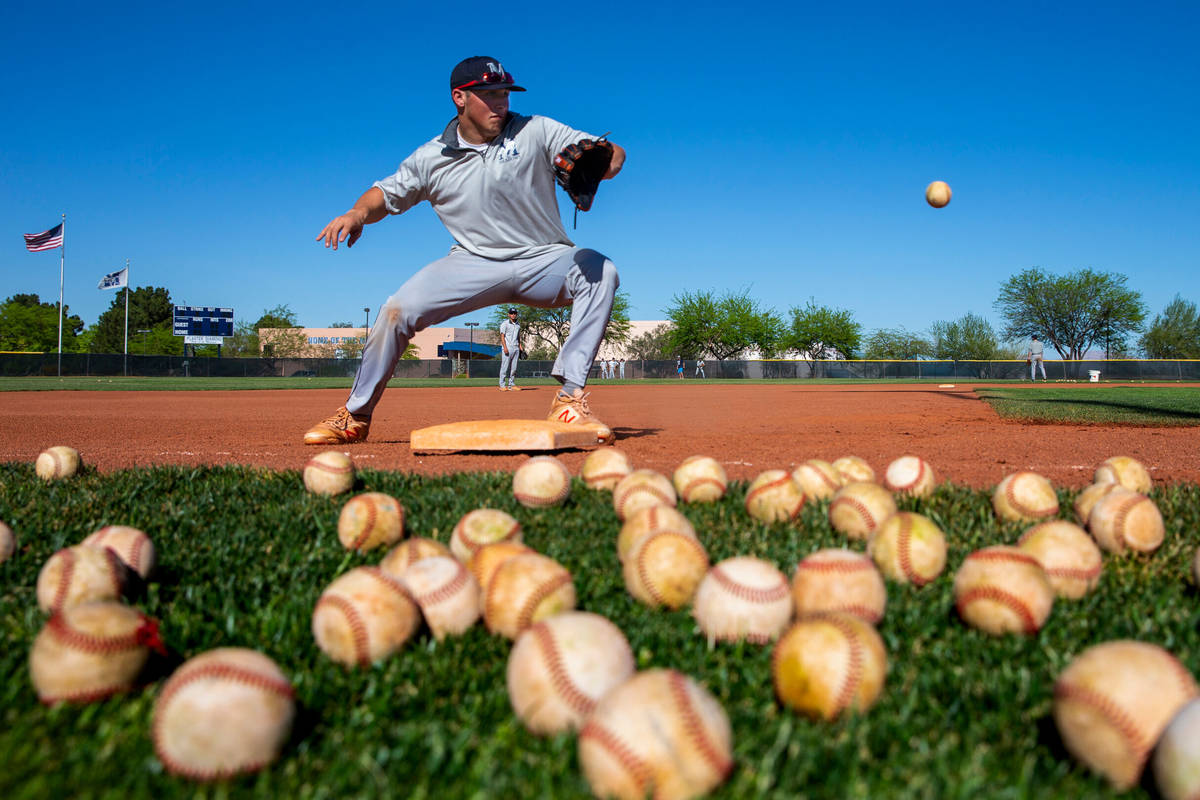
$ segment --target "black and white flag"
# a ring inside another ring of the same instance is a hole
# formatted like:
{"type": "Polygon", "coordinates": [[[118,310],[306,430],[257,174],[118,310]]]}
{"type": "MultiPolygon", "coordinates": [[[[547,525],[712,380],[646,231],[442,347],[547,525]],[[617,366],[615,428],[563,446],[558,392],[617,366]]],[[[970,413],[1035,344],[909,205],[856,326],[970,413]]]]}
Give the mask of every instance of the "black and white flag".
{"type": "Polygon", "coordinates": [[[98,290],[118,289],[127,286],[128,281],[127,268],[122,269],[105,275],[98,284],[98,290]]]}

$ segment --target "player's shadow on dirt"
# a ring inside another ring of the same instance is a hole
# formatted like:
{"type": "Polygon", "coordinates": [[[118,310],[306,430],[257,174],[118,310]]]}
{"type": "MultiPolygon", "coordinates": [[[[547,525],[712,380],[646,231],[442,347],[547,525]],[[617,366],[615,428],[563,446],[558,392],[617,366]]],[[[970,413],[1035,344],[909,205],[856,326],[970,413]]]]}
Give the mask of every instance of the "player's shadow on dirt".
{"type": "Polygon", "coordinates": [[[662,429],[658,428],[622,428],[613,428],[616,443],[620,444],[621,440],[642,438],[660,433],[662,429]]]}

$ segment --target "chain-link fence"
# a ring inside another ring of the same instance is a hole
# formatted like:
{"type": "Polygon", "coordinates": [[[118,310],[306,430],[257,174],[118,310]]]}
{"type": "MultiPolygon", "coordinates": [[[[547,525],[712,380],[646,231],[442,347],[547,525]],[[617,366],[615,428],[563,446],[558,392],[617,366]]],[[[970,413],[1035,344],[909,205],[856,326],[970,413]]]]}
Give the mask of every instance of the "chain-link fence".
{"type": "MultiPolygon", "coordinates": [[[[706,360],[702,377],[716,379],[799,379],[824,378],[930,380],[1016,380],[1029,378],[1029,366],[1023,361],[989,361],[908,360],[902,361],[833,360],[812,362],[800,360],[726,361],[706,360]]],[[[354,377],[361,361],[357,359],[228,358],[65,353],[61,357],[62,376],[283,377],[354,377]]],[[[1090,380],[1094,372],[1098,380],[1200,381],[1200,360],[1103,359],[1099,360],[1046,360],[1045,367],[1049,380],[1090,380]]],[[[393,374],[395,378],[450,378],[460,374],[498,379],[500,363],[497,359],[458,361],[447,359],[401,360],[393,374]]],[[[0,377],[53,376],[59,374],[58,354],[0,353],[0,377]]],[[[679,377],[675,360],[635,360],[616,367],[616,379],[673,379],[679,377]]],[[[551,361],[518,361],[517,379],[547,377],[553,365],[551,361]]],[[[683,371],[684,379],[702,378],[694,360],[687,360],[683,371]]],[[[602,366],[597,361],[590,373],[591,380],[602,380],[602,366]]]]}

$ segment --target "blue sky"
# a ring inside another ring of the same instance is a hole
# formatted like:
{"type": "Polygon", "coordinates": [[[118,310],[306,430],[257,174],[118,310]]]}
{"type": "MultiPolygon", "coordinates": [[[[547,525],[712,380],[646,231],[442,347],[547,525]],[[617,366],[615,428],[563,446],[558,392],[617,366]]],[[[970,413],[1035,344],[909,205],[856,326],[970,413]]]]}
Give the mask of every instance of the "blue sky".
{"type": "MultiPolygon", "coordinates": [[[[169,4],[22,4],[6,7],[0,41],[0,221],[0,297],[22,291],[57,298],[58,255],[25,253],[20,234],[41,231],[67,216],[66,303],[91,324],[114,297],[94,289],[100,277],[131,259],[134,285],[166,286],[178,304],[232,306],[242,320],[287,303],[307,327],[362,320],[420,266],[446,253],[452,241],[427,205],[372,226],[352,250],[327,251],[312,241],[324,224],[441,128],[453,113],[447,86],[450,67],[466,55],[496,55],[529,91],[513,98],[514,111],[544,114],[617,141],[629,151],[626,169],[579,219],[576,242],[606,252],[617,264],[636,319],[659,319],[678,291],[742,289],[782,314],[809,299],[852,311],[866,329],[902,326],[917,330],[971,311],[1000,322],[991,305],[1004,278],[1034,265],[1056,273],[1085,268],[1123,273],[1155,314],[1177,294],[1200,302],[1200,8],[1195,3],[801,4],[610,3],[571,22],[563,4],[379,4],[355,13],[327,4],[169,4]],[[949,181],[955,198],[937,211],[923,203],[923,187],[934,178],[949,181]]],[[[569,230],[570,204],[559,194],[569,230]]]]}

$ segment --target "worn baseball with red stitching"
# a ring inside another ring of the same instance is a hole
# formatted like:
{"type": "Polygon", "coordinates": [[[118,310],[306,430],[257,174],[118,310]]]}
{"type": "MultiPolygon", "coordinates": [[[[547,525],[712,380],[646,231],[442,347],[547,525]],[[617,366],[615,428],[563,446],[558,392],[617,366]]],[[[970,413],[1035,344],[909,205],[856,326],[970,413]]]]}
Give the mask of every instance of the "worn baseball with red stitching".
{"type": "Polygon", "coordinates": [[[1197,697],[1197,685],[1189,671],[1170,652],[1154,644],[1128,640],[1118,640],[1095,645],[1082,652],[1059,674],[1054,686],[1053,716],[1067,750],[1091,769],[1107,778],[1118,791],[1128,789],[1138,782],[1152,750],[1169,722],[1184,705],[1197,697]]]}
{"type": "Polygon", "coordinates": [[[867,552],[883,574],[890,580],[922,587],[937,578],[945,568],[947,557],[947,544],[943,531],[928,517],[912,512],[897,512],[887,518],[869,538],[867,552]]]}
{"type": "Polygon", "coordinates": [[[612,490],[619,482],[633,471],[631,461],[626,453],[614,447],[605,447],[594,450],[586,456],[582,465],[580,476],[589,488],[596,489],[612,490]]]}
{"type": "Polygon", "coordinates": [[[68,446],[53,446],[41,452],[35,461],[35,471],[38,477],[46,481],[50,481],[71,478],[77,474],[82,465],[80,455],[78,451],[68,446]]]}
{"type": "Polygon", "coordinates": [[[858,482],[874,483],[877,479],[874,469],[863,459],[857,456],[849,455],[834,460],[831,465],[842,478],[843,485],[858,482]]]}
{"type": "Polygon", "coordinates": [[[786,522],[795,519],[804,505],[805,495],[786,470],[772,469],[763,472],[754,478],[748,487],[744,502],[745,509],[751,517],[764,523],[786,522]]]}
{"type": "Polygon", "coordinates": [[[153,572],[157,563],[155,547],[149,537],[141,529],[123,525],[109,525],[98,529],[83,540],[81,544],[112,549],[125,565],[139,574],[142,579],[148,579],[153,572]]]}
{"type": "Polygon", "coordinates": [[[993,635],[1036,633],[1046,621],[1053,607],[1055,592],[1041,564],[1031,555],[1015,547],[995,546],[978,550],[968,555],[954,577],[954,596],[959,616],[972,627],[993,635]]]}
{"type": "Polygon", "coordinates": [[[680,512],[674,507],[663,505],[654,505],[640,509],[626,519],[618,535],[617,544],[618,559],[623,563],[627,560],[628,554],[639,539],[650,533],[661,531],[671,531],[698,538],[693,524],[680,512]]]}
{"type": "Polygon", "coordinates": [[[156,753],[169,772],[199,781],[217,780],[260,770],[277,759],[289,737],[296,711],[293,688],[285,675],[271,658],[254,650],[230,647],[212,650],[193,657],[176,670],[162,688],[153,711],[152,732],[156,753]]]}
{"type": "Polygon", "coordinates": [[[1145,465],[1136,459],[1128,456],[1114,456],[1107,459],[1099,465],[1094,474],[1094,483],[1098,484],[1109,483],[1114,483],[1136,492],[1147,494],[1153,489],[1153,481],[1145,465]]]}
{"type": "Polygon", "coordinates": [[[156,622],[135,609],[117,602],[93,602],[65,609],[53,615],[36,637],[30,655],[30,672],[33,685],[43,703],[94,701],[134,688],[152,650],[162,648],[156,622]]]}
{"type": "Polygon", "coordinates": [[[887,671],[887,656],[883,641],[872,625],[852,614],[834,612],[801,618],[779,639],[772,652],[771,670],[776,695],[785,706],[814,719],[831,720],[849,711],[863,713],[873,706],[880,696],[887,671]]]}
{"type": "Polygon", "coordinates": [[[452,556],[450,550],[443,544],[435,540],[423,537],[412,537],[395,546],[382,560],[379,565],[380,569],[392,577],[397,578],[401,577],[408,567],[420,559],[436,556],[452,556]]]}
{"type": "Polygon", "coordinates": [[[713,566],[696,591],[693,603],[693,614],[702,632],[710,642],[746,640],[756,644],[764,644],[778,637],[790,622],[793,612],[793,602],[787,577],[770,562],[750,556],[742,556],[727,559],[713,566]]]}
{"type": "Polygon", "coordinates": [[[614,510],[620,520],[624,521],[638,510],[654,505],[664,505],[675,508],[678,501],[674,485],[665,475],[650,469],[637,469],[616,484],[613,490],[613,502],[614,510]]]}
{"type": "Polygon", "coordinates": [[[1102,559],[1101,552],[1095,541],[1079,526],[1064,520],[1051,520],[1034,526],[1025,532],[1018,541],[1018,548],[1036,558],[1045,571],[1058,597],[1070,599],[1080,599],[1098,584],[1102,570],[1102,559]]]}
{"type": "Polygon", "coordinates": [[[60,550],[53,554],[42,567],[37,580],[36,595],[39,608],[46,612],[54,612],[89,602],[118,600],[125,594],[130,582],[131,572],[115,552],[107,548],[81,544],[60,550]]]}
{"type": "Polygon", "coordinates": [[[732,769],[732,732],[728,717],[718,701],[703,687],[683,673],[665,669],[642,671],[604,696],[581,730],[578,741],[578,757],[585,776],[595,797],[646,798],[682,799],[703,796],[723,783],[732,769]]]}
{"type": "Polygon", "coordinates": [[[994,488],[992,500],[994,511],[1002,521],[1038,522],[1057,515],[1059,508],[1057,496],[1051,482],[1043,476],[1029,471],[1020,471],[1007,476],[994,488]]]}
{"type": "Polygon", "coordinates": [[[440,642],[446,635],[461,635],[477,622],[481,614],[481,605],[479,585],[474,577],[461,562],[454,558],[445,556],[436,556],[419,560],[408,567],[400,579],[419,607],[426,622],[435,638],[440,642]]]}
{"type": "Polygon", "coordinates": [[[484,546],[472,556],[467,566],[480,588],[480,610],[483,611],[488,587],[495,572],[503,562],[517,555],[527,554],[536,552],[522,543],[508,541],[484,546]]]}
{"type": "Polygon", "coordinates": [[[343,507],[338,517],[337,530],[339,540],[346,549],[365,552],[381,546],[392,546],[404,538],[405,509],[397,499],[381,492],[365,492],[350,498],[343,507]]]}
{"type": "Polygon", "coordinates": [[[917,455],[904,455],[890,462],[885,471],[884,485],[890,491],[915,497],[925,497],[932,493],[936,483],[934,471],[927,461],[917,455]]]}
{"type": "Polygon", "coordinates": [[[709,456],[695,455],[686,458],[675,470],[671,479],[680,499],[687,503],[704,503],[715,502],[724,496],[727,486],[727,477],[724,467],[716,459],[709,456]]]}
{"type": "Polygon", "coordinates": [[[868,482],[851,482],[846,484],[834,494],[828,509],[828,517],[833,528],[854,540],[865,540],[889,517],[896,513],[897,507],[895,501],[890,492],[877,484],[868,482]]]}
{"type": "Polygon", "coordinates": [[[527,508],[544,508],[562,505],[569,495],[571,476],[569,471],[561,461],[553,456],[533,456],[518,467],[513,476],[512,487],[513,495],[521,505],[527,508]]]}
{"type": "Polygon", "coordinates": [[[465,564],[469,562],[474,554],[487,545],[505,541],[522,542],[521,524],[513,517],[500,509],[479,508],[468,512],[457,522],[450,536],[450,548],[453,555],[465,564]]]}
{"type": "Polygon", "coordinates": [[[484,620],[490,632],[513,640],[523,631],[543,619],[575,608],[576,593],[570,572],[563,566],[549,557],[534,552],[514,556],[503,561],[491,577],[484,595],[484,620]]]}
{"type": "Polygon", "coordinates": [[[1158,549],[1165,537],[1165,524],[1157,505],[1147,496],[1125,489],[1117,489],[1100,499],[1092,508],[1088,521],[1088,529],[1102,549],[1115,554],[1120,554],[1130,550],[1147,554],[1158,549]]]}
{"type": "Polygon", "coordinates": [[[635,662],[629,643],[619,628],[606,618],[590,612],[564,612],[541,621],[519,635],[509,655],[506,674],[509,700],[517,716],[529,731],[539,735],[549,735],[578,730],[599,701],[607,692],[625,682],[635,673],[635,662]]]}
{"type": "Polygon", "coordinates": [[[692,598],[709,568],[709,560],[706,550],[694,535],[674,530],[661,530],[645,534],[635,542],[622,566],[624,582],[628,592],[640,602],[652,608],[663,606],[673,610],[686,605],[692,598]]]}
{"type": "Polygon", "coordinates": [[[415,632],[422,618],[417,605],[400,581],[376,567],[358,567],[340,576],[329,585],[317,601],[312,618],[312,630],[317,644],[324,653],[336,662],[349,666],[367,666],[398,651],[415,632]]]}
{"type": "Polygon", "coordinates": [[[306,489],[311,493],[328,496],[333,496],[351,490],[355,480],[355,470],[352,460],[346,453],[331,450],[318,453],[308,460],[303,470],[303,479],[306,489]]]}
{"type": "Polygon", "coordinates": [[[1156,747],[1153,758],[1153,771],[1157,788],[1165,800],[1192,800],[1200,796],[1200,700],[1191,700],[1175,715],[1162,734],[1156,747]]]}
{"type": "Polygon", "coordinates": [[[817,500],[829,499],[844,483],[842,476],[830,463],[820,459],[808,459],[797,466],[791,473],[793,479],[807,498],[817,500]]]}
{"type": "Polygon", "coordinates": [[[882,575],[870,557],[848,549],[830,548],[813,552],[798,563],[792,578],[791,592],[796,612],[799,616],[837,611],[853,614],[874,625],[882,619],[886,607],[887,595],[882,575]]]}
{"type": "Polygon", "coordinates": [[[0,565],[8,560],[14,553],[16,549],[16,540],[15,535],[10,526],[0,520],[0,565]]]}
{"type": "Polygon", "coordinates": [[[1079,526],[1087,526],[1091,511],[1099,500],[1110,493],[1124,488],[1117,482],[1093,484],[1082,490],[1076,497],[1073,503],[1073,507],[1079,526]]]}

